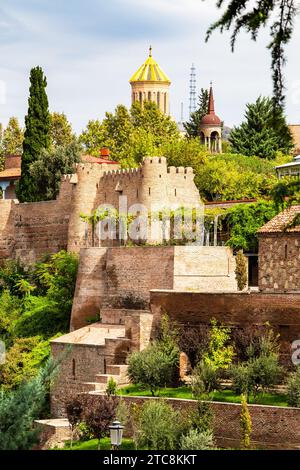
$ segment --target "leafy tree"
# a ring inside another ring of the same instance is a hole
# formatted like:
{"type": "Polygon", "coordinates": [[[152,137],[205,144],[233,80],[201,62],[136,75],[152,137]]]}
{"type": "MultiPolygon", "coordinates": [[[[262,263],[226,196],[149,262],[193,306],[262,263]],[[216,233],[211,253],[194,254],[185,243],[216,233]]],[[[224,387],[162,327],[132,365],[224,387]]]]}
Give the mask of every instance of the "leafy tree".
{"type": "Polygon", "coordinates": [[[235,127],[231,132],[229,139],[232,146],[232,151],[238,153],[250,156],[254,155],[262,158],[271,159],[275,158],[278,151],[286,154],[290,154],[293,147],[293,140],[284,116],[282,109],[278,107],[274,109],[272,100],[268,98],[259,97],[254,104],[247,104],[247,108],[245,116],[245,120],[240,127],[235,127]]]}
{"type": "MultiPolygon", "coordinates": [[[[291,40],[294,28],[294,23],[298,10],[296,0],[276,0],[272,1],[258,0],[254,2],[250,0],[230,0],[221,17],[209,29],[207,33],[207,41],[214,30],[219,29],[223,32],[225,30],[230,30],[233,26],[233,32],[231,38],[231,44],[232,50],[234,50],[237,37],[241,30],[243,29],[250,33],[253,40],[256,40],[260,30],[265,28],[270,19],[272,23],[270,29],[271,43],[267,46],[271,50],[274,93],[274,100],[275,106],[281,106],[284,101],[284,90],[283,67],[286,61],[285,53],[284,49],[291,40]]],[[[217,0],[217,7],[222,8],[225,2],[224,0],[217,0]]]]}
{"type": "Polygon", "coordinates": [[[22,165],[22,175],[17,188],[17,195],[20,202],[33,202],[37,200],[38,194],[37,186],[34,178],[31,173],[31,164],[37,160],[40,153],[43,149],[49,149],[51,141],[50,136],[50,116],[48,106],[48,100],[46,92],[47,82],[42,69],[39,67],[31,69],[30,80],[31,84],[30,88],[30,92],[28,113],[25,119],[25,130],[23,146],[22,165]]]}
{"type": "Polygon", "coordinates": [[[194,397],[198,399],[201,399],[203,395],[208,394],[220,388],[220,384],[218,372],[218,369],[215,368],[212,363],[201,360],[197,365],[193,372],[192,381],[192,389],[194,397]]]}
{"type": "Polygon", "coordinates": [[[258,248],[258,238],[257,231],[266,223],[273,218],[274,218],[277,213],[275,206],[270,202],[257,202],[259,203],[247,204],[238,204],[230,209],[225,216],[225,220],[230,232],[230,239],[226,244],[234,249],[241,249],[247,252],[257,252],[258,248]]]}
{"type": "Polygon", "coordinates": [[[73,132],[72,127],[64,113],[59,113],[55,112],[50,115],[50,130],[51,142],[53,147],[66,147],[73,143],[75,139],[75,136],[73,132]]]}
{"type": "Polygon", "coordinates": [[[140,385],[145,389],[149,388],[153,397],[159,388],[172,384],[174,365],[174,359],[169,357],[161,348],[158,342],[154,342],[141,352],[135,352],[129,356],[128,376],[132,382],[132,383],[140,385]]]}
{"type": "Polygon", "coordinates": [[[43,369],[41,369],[36,378],[22,385],[12,392],[0,392],[0,450],[29,450],[37,443],[38,429],[33,427],[33,422],[41,416],[47,397],[51,380],[55,377],[59,365],[59,361],[57,362],[50,360],[43,369]]]}
{"type": "Polygon", "coordinates": [[[211,322],[210,342],[208,350],[203,356],[203,360],[206,365],[211,365],[213,369],[217,370],[222,369],[228,369],[232,362],[234,355],[235,355],[233,346],[229,345],[230,335],[231,332],[230,328],[227,328],[222,325],[218,325],[217,321],[214,318],[211,322]]]}
{"type": "Polygon", "coordinates": [[[79,142],[84,146],[85,151],[89,154],[93,156],[99,156],[100,151],[103,146],[107,145],[105,139],[104,127],[101,122],[102,121],[96,120],[90,120],[87,125],[86,129],[82,133],[79,138],[79,142]]]}
{"type": "Polygon", "coordinates": [[[63,175],[75,173],[75,165],[81,161],[81,149],[74,139],[72,142],[63,146],[55,147],[48,149],[43,149],[34,163],[30,167],[31,174],[35,181],[36,189],[36,200],[39,201],[54,200],[58,196],[63,175]]]}
{"type": "Polygon", "coordinates": [[[214,446],[213,436],[211,432],[207,431],[201,432],[195,429],[190,429],[187,435],[182,436],[180,442],[180,450],[194,450],[198,451],[213,450],[214,446]]]}
{"type": "Polygon", "coordinates": [[[209,344],[209,327],[206,325],[201,325],[198,327],[194,327],[186,325],[180,328],[179,345],[181,351],[187,354],[192,367],[194,368],[201,359],[203,355],[208,348],[209,344]]]}
{"type": "Polygon", "coordinates": [[[279,335],[275,335],[273,330],[268,326],[265,334],[259,338],[258,343],[251,343],[247,350],[248,360],[244,363],[232,367],[231,372],[233,383],[233,388],[235,392],[240,394],[243,393],[248,397],[251,393],[256,398],[261,391],[264,392],[277,384],[282,374],[282,368],[279,364],[279,335]]]}
{"type": "MultiPolygon", "coordinates": [[[[214,156],[202,154],[202,160],[197,166],[191,165],[195,171],[195,182],[203,199],[210,201],[221,200],[230,200],[255,198],[269,195],[271,188],[278,180],[274,168],[277,163],[281,165],[282,157],[278,158],[275,163],[255,157],[247,157],[243,155],[231,154],[223,154],[214,156]]],[[[284,161],[288,160],[285,157],[284,161]]]]}
{"type": "Polygon", "coordinates": [[[162,400],[158,400],[152,401],[143,405],[139,418],[139,425],[138,442],[139,448],[145,448],[149,450],[172,450],[176,449],[180,433],[180,421],[178,412],[173,409],[171,405],[162,400]]]}
{"type": "Polygon", "coordinates": [[[49,357],[50,353],[49,341],[43,341],[42,337],[37,337],[17,339],[6,354],[6,363],[0,366],[0,385],[2,389],[7,390],[15,389],[23,383],[35,377],[41,366],[43,366],[49,357]]]}
{"type": "Polygon", "coordinates": [[[95,400],[89,400],[88,406],[85,407],[83,414],[83,420],[89,429],[93,434],[94,438],[98,438],[98,449],[100,449],[100,443],[101,439],[107,435],[109,431],[109,427],[115,417],[116,411],[117,401],[112,398],[108,398],[104,396],[100,396],[95,400]]]}
{"type": "Polygon", "coordinates": [[[290,375],[287,382],[287,390],[288,402],[290,406],[295,407],[300,407],[300,367],[298,366],[295,372],[291,374],[290,375]]]}
{"type": "Polygon", "coordinates": [[[88,400],[85,395],[79,395],[74,393],[66,397],[65,404],[65,409],[68,420],[70,425],[71,431],[71,449],[72,449],[74,433],[76,429],[82,421],[83,413],[88,400]]]}
{"type": "Polygon", "coordinates": [[[273,200],[277,210],[279,212],[283,210],[287,207],[300,202],[300,184],[299,180],[291,180],[288,178],[279,181],[272,189],[271,194],[273,200]]]}
{"type": "Polygon", "coordinates": [[[246,397],[243,395],[241,397],[241,401],[242,409],[240,417],[240,422],[242,438],[242,445],[245,449],[249,449],[251,444],[251,440],[252,424],[251,418],[248,406],[246,397]]]}
{"type": "Polygon", "coordinates": [[[202,118],[208,113],[209,99],[209,93],[207,89],[202,88],[198,100],[198,107],[196,111],[191,114],[189,122],[184,123],[184,127],[187,133],[188,137],[196,138],[199,137],[200,131],[200,126],[202,118]]]}
{"type": "Polygon", "coordinates": [[[24,136],[24,133],[20,126],[18,119],[15,117],[11,117],[6,128],[3,133],[2,141],[1,150],[4,156],[9,154],[13,155],[18,154],[16,155],[21,155],[24,136]]]}
{"type": "Polygon", "coordinates": [[[109,147],[111,152],[111,158],[120,162],[123,167],[133,167],[140,163],[145,156],[152,154],[161,155],[160,146],[164,143],[171,139],[179,140],[179,133],[176,125],[169,116],[165,116],[154,103],[150,102],[144,104],[143,107],[138,103],[134,103],[130,111],[124,106],[118,105],[114,113],[107,113],[103,121],[90,121],[78,140],[83,144],[86,151],[92,155],[99,155],[100,149],[104,146],[109,147]]]}

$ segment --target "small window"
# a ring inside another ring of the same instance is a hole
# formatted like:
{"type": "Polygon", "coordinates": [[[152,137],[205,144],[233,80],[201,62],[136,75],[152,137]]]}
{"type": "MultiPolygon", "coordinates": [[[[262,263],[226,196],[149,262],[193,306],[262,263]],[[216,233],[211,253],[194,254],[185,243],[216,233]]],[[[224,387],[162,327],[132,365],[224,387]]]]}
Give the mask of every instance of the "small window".
{"type": "Polygon", "coordinates": [[[137,199],[139,196],[139,191],[137,190],[136,195],[137,199]]]}
{"type": "Polygon", "coordinates": [[[285,255],[285,260],[289,259],[288,258],[288,246],[289,245],[285,244],[285,253],[284,257],[285,255]]]}
{"type": "Polygon", "coordinates": [[[72,375],[75,380],[76,374],[76,363],[74,358],[72,361],[72,375]]]}
{"type": "Polygon", "coordinates": [[[175,197],[177,197],[177,189],[175,189],[175,197]]]}
{"type": "Polygon", "coordinates": [[[151,188],[149,188],[149,196],[151,196],[151,188]]]}

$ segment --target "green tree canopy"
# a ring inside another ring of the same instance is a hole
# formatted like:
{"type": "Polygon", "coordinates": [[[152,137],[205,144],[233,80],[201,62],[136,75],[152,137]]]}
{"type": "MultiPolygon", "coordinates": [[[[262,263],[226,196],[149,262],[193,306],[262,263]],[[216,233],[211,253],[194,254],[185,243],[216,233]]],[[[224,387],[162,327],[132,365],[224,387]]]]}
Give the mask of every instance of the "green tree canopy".
{"type": "Polygon", "coordinates": [[[31,164],[35,162],[43,149],[49,149],[51,143],[50,132],[50,116],[48,106],[48,100],[46,92],[47,81],[45,76],[41,67],[36,67],[31,70],[30,79],[31,84],[30,88],[30,92],[28,113],[25,119],[25,130],[23,146],[22,167],[22,175],[17,188],[17,196],[20,202],[32,202],[39,200],[37,187],[35,179],[31,173],[31,164]]]}
{"type": "Polygon", "coordinates": [[[160,147],[169,140],[179,140],[180,136],[176,124],[169,116],[165,116],[153,102],[144,103],[143,107],[138,103],[134,103],[129,112],[124,105],[119,105],[116,109],[114,113],[107,113],[103,121],[90,121],[81,135],[79,139],[88,153],[97,156],[103,146],[109,147],[111,151],[111,158],[120,162],[125,167],[135,166],[141,162],[142,158],[150,154],[160,154],[160,147]]]}
{"type": "Polygon", "coordinates": [[[275,158],[277,152],[281,152],[285,154],[290,154],[293,147],[293,141],[284,115],[282,109],[278,107],[274,110],[273,101],[269,98],[259,97],[254,104],[247,104],[245,116],[245,121],[239,127],[235,127],[231,132],[229,140],[232,146],[232,151],[238,153],[249,156],[255,155],[262,158],[271,159],[275,158]]]}
{"type": "Polygon", "coordinates": [[[196,111],[192,113],[188,122],[184,123],[184,127],[187,133],[188,137],[192,137],[197,138],[199,135],[200,131],[199,131],[202,118],[208,113],[209,99],[209,93],[207,89],[202,88],[198,100],[198,107],[196,111]]]}
{"type": "Polygon", "coordinates": [[[2,144],[2,148],[1,150],[4,156],[11,154],[15,154],[20,155],[22,152],[22,148],[24,136],[24,133],[21,127],[17,118],[12,116],[9,120],[7,127],[3,131],[2,144]]]}
{"type": "Polygon", "coordinates": [[[52,146],[57,147],[66,146],[71,144],[75,140],[75,136],[73,132],[72,127],[64,113],[59,113],[55,112],[50,115],[50,130],[51,140],[52,146]]]}
{"type": "Polygon", "coordinates": [[[43,149],[36,160],[32,164],[30,167],[31,175],[34,179],[36,188],[35,201],[41,201],[52,200],[56,198],[59,192],[62,176],[68,174],[73,174],[75,171],[75,164],[81,162],[81,148],[74,139],[71,143],[48,149],[43,149]]]}

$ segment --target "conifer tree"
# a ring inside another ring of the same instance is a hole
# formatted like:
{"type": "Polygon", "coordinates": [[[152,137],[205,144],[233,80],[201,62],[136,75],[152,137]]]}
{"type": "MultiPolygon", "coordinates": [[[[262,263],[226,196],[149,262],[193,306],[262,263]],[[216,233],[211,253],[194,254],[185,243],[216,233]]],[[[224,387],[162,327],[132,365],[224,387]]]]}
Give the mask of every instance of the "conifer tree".
{"type": "Polygon", "coordinates": [[[188,137],[193,138],[197,138],[199,135],[199,131],[200,125],[202,118],[206,115],[208,111],[209,101],[209,94],[208,90],[202,88],[199,96],[198,105],[198,109],[192,113],[188,122],[184,123],[184,127],[187,133],[188,137]]]}
{"type": "Polygon", "coordinates": [[[16,154],[19,155],[22,153],[22,148],[24,136],[23,130],[20,126],[18,119],[15,117],[11,117],[6,128],[3,132],[2,149],[3,155],[12,155],[16,154]]]}
{"type": "Polygon", "coordinates": [[[41,67],[36,67],[31,70],[30,79],[30,92],[28,113],[25,119],[25,131],[23,147],[22,166],[22,175],[17,188],[17,195],[20,202],[35,202],[37,195],[37,190],[34,178],[30,172],[30,165],[37,160],[40,153],[43,149],[48,149],[51,143],[50,134],[50,116],[48,106],[48,100],[46,92],[47,81],[45,76],[41,67]]]}
{"type": "Polygon", "coordinates": [[[257,156],[263,158],[271,159],[275,158],[277,152],[281,152],[285,154],[290,154],[293,147],[293,141],[282,108],[278,107],[274,107],[274,103],[272,99],[263,97],[259,97],[255,103],[246,105],[245,121],[239,127],[235,127],[230,134],[229,140],[232,145],[233,152],[249,156],[257,156]]]}

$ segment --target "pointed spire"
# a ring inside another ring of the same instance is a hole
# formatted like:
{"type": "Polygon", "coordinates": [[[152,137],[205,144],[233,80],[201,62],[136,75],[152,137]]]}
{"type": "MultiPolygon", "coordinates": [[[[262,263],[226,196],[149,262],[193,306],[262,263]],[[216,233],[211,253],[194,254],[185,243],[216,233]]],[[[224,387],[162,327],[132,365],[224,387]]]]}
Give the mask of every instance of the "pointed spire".
{"type": "Polygon", "coordinates": [[[152,47],[150,44],[149,53],[149,57],[152,57],[152,47]]]}
{"type": "Polygon", "coordinates": [[[208,114],[212,115],[215,114],[214,98],[213,91],[212,81],[210,85],[209,103],[209,107],[208,114]]]}

